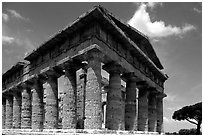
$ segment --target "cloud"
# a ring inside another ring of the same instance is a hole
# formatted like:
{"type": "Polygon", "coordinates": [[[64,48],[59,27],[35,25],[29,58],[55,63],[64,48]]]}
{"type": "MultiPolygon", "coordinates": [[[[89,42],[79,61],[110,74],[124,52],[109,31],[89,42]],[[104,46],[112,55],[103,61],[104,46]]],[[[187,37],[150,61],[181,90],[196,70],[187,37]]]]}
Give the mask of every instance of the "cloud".
{"type": "Polygon", "coordinates": [[[148,2],[146,5],[152,9],[156,7],[157,6],[162,6],[162,3],[160,2],[148,2]]]}
{"type": "Polygon", "coordinates": [[[173,122],[172,119],[166,118],[168,117],[163,117],[163,119],[165,123],[169,123],[173,122]]]}
{"type": "Polygon", "coordinates": [[[22,16],[21,14],[14,10],[9,9],[7,10],[11,15],[12,16],[16,18],[19,19],[26,21],[29,21],[29,19],[22,16]]]}
{"type": "Polygon", "coordinates": [[[170,93],[168,93],[166,99],[165,97],[165,101],[174,102],[176,101],[177,97],[177,95],[170,93]]]}
{"type": "Polygon", "coordinates": [[[156,21],[152,22],[150,18],[150,16],[146,9],[148,8],[146,7],[154,7],[156,6],[154,2],[154,4],[147,3],[147,4],[142,3],[139,7],[135,12],[133,16],[128,22],[128,24],[137,29],[143,33],[151,38],[158,38],[165,37],[173,35],[178,36],[180,36],[188,32],[196,29],[196,27],[190,24],[185,24],[181,27],[179,27],[171,25],[166,25],[166,23],[165,22],[160,20],[161,21],[156,21]]]}
{"type": "Polygon", "coordinates": [[[203,11],[196,8],[193,8],[194,11],[198,13],[201,13],[203,11]]]}
{"type": "Polygon", "coordinates": [[[2,14],[2,19],[3,21],[8,22],[9,20],[9,16],[7,14],[3,13],[2,14]]]}
{"type": "Polygon", "coordinates": [[[2,36],[2,43],[3,45],[8,44],[12,44],[13,43],[15,39],[12,37],[6,36],[2,36]]]}

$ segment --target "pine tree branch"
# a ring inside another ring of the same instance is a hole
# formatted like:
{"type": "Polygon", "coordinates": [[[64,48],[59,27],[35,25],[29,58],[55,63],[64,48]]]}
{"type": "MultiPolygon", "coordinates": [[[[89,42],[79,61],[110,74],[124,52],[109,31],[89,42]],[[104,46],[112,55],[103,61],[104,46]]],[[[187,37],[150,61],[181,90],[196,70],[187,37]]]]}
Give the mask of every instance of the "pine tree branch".
{"type": "Polygon", "coordinates": [[[187,118],[186,120],[191,123],[197,125],[197,123],[192,121],[187,118]]]}

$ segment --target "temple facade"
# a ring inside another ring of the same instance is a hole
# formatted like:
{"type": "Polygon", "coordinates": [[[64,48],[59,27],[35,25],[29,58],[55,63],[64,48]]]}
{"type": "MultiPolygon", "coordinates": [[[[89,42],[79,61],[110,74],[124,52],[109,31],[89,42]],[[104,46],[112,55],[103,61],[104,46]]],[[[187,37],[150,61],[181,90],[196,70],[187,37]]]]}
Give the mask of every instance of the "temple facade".
{"type": "Polygon", "coordinates": [[[155,132],[163,133],[163,99],[166,95],[164,92],[164,83],[169,77],[161,71],[163,68],[147,36],[118,19],[104,8],[100,6],[95,7],[79,17],[71,24],[59,32],[25,57],[23,61],[17,63],[2,75],[2,85],[3,89],[2,96],[2,129],[30,129],[42,131],[48,129],[96,129],[119,130],[155,132]],[[63,89],[62,93],[58,94],[58,78],[63,76],[63,89]],[[102,78],[104,70],[108,75],[107,79],[102,78]]]}

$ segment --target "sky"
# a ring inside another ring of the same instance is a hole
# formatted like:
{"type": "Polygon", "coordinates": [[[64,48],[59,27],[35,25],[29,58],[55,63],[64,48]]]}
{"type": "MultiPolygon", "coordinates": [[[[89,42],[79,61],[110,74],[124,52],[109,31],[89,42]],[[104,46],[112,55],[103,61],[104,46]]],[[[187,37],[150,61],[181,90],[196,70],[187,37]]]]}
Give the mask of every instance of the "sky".
{"type": "Polygon", "coordinates": [[[24,58],[25,54],[31,51],[39,46],[51,36],[67,26],[70,23],[77,19],[77,17],[97,5],[101,5],[120,19],[134,27],[149,37],[151,43],[164,68],[163,72],[167,74],[169,78],[165,83],[164,92],[168,95],[164,100],[164,128],[165,132],[176,132],[180,129],[185,128],[196,128],[196,126],[184,121],[182,122],[176,121],[171,118],[174,111],[179,109],[184,106],[194,104],[202,100],[202,3],[175,3],[171,2],[165,3],[134,3],[130,2],[114,3],[69,3],[8,3],[4,2],[2,5],[2,73],[8,70],[13,65],[24,58]]]}

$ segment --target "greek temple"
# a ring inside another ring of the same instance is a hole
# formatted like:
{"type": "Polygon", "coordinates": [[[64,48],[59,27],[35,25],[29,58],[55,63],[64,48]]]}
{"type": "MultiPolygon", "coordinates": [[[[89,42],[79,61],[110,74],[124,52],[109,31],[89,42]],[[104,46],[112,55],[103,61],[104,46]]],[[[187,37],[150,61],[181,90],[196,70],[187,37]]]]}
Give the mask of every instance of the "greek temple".
{"type": "Polygon", "coordinates": [[[77,18],[74,22],[58,32],[34,50],[26,55],[23,60],[18,62],[3,74],[2,79],[2,129],[22,129],[37,130],[41,132],[48,130],[57,129],[67,130],[70,129],[81,129],[85,130],[94,129],[101,130],[132,131],[155,132],[159,134],[163,133],[163,100],[166,95],[164,92],[164,83],[169,77],[162,72],[163,67],[152,46],[148,37],[129,25],[125,23],[101,6],[95,6],[95,7],[77,18]],[[63,91],[59,94],[58,79],[63,76],[63,91]],[[104,78],[104,72],[108,74],[108,78],[104,78]]]}

